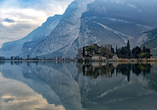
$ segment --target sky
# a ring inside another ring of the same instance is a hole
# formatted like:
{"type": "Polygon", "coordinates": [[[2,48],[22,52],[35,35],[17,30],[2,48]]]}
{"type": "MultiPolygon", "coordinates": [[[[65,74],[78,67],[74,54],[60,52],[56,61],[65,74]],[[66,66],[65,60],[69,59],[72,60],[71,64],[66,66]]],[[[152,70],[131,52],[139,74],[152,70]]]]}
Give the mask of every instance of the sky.
{"type": "Polygon", "coordinates": [[[0,49],[4,42],[13,41],[24,37],[27,35],[36,28],[42,25],[42,23],[44,23],[48,17],[53,16],[56,14],[63,14],[68,6],[73,0],[0,0],[0,49]]]}

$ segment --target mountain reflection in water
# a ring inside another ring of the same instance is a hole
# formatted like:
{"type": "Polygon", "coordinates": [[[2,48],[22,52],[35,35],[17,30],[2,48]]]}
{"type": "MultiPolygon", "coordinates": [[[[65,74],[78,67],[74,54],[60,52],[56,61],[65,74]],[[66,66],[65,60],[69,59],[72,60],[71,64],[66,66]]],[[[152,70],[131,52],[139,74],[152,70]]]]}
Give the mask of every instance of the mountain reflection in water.
{"type": "Polygon", "coordinates": [[[157,108],[156,102],[157,102],[157,64],[128,64],[106,63],[99,63],[83,64],[79,64],[75,62],[0,62],[0,73],[3,75],[0,75],[0,87],[4,89],[0,90],[0,97],[1,104],[0,109],[13,109],[11,108],[22,110],[28,109],[32,110],[36,109],[49,110],[109,110],[121,110],[132,109],[130,110],[138,109],[147,110],[145,109],[154,110],[157,108]]]}

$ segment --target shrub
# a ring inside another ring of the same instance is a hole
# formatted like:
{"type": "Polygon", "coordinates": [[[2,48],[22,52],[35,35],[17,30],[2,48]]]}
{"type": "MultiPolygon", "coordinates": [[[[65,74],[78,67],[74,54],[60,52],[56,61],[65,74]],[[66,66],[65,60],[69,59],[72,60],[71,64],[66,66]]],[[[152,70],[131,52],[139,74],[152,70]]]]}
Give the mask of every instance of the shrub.
{"type": "Polygon", "coordinates": [[[153,55],[147,52],[144,53],[141,53],[139,57],[142,58],[149,58],[153,55]]]}

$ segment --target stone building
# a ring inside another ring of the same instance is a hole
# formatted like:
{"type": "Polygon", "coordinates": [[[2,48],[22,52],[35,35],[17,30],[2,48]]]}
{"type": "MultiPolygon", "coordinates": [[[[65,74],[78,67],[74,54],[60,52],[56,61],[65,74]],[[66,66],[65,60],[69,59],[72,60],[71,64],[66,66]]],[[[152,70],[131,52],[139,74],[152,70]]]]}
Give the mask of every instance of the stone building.
{"type": "Polygon", "coordinates": [[[83,57],[92,57],[92,56],[97,54],[101,54],[101,47],[100,47],[95,43],[94,43],[90,46],[83,47],[83,57]],[[94,46],[94,50],[90,51],[87,49],[93,48],[94,46]]]}
{"type": "MultiPolygon", "coordinates": [[[[98,43],[93,43],[91,46],[87,46],[83,47],[83,60],[86,61],[103,61],[107,60],[107,58],[102,56],[103,53],[101,52],[104,52],[104,48],[105,50],[106,48],[109,53],[113,50],[110,49],[112,49],[112,45],[103,45],[100,47],[96,44],[98,43]]],[[[117,58],[116,54],[113,54],[113,58],[110,59],[115,59],[113,60],[117,59],[117,58]]]]}

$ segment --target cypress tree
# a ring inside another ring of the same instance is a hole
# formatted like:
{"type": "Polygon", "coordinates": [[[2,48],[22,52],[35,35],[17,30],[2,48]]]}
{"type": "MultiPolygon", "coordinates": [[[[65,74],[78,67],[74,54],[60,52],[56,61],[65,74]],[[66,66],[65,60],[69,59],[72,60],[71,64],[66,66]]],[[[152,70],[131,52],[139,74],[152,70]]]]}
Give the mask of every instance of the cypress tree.
{"type": "Polygon", "coordinates": [[[127,43],[128,56],[130,59],[131,53],[130,46],[129,39],[127,43]]]}
{"type": "Polygon", "coordinates": [[[128,39],[127,46],[127,50],[130,51],[130,44],[128,39]]]}
{"type": "Polygon", "coordinates": [[[116,54],[118,55],[117,45],[116,48],[116,54]]]}
{"type": "Polygon", "coordinates": [[[146,51],[145,45],[143,48],[143,53],[147,52],[146,51]]]}

